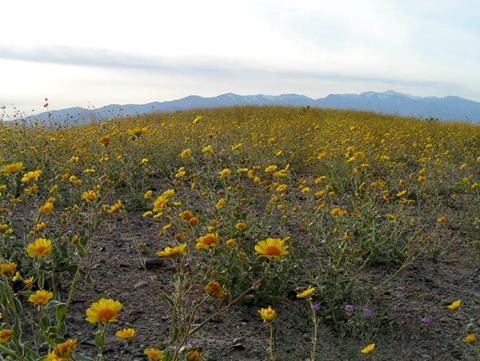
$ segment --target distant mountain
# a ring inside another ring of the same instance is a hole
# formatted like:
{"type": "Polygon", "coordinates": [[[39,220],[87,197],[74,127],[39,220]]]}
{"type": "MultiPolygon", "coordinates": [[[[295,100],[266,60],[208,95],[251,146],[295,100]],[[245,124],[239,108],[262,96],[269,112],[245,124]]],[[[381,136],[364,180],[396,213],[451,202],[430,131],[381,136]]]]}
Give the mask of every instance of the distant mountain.
{"type": "Polygon", "coordinates": [[[413,96],[392,91],[380,92],[366,92],[359,94],[341,94],[329,95],[322,99],[317,99],[316,105],[322,107],[340,109],[350,109],[371,111],[423,118],[436,118],[442,120],[454,120],[476,122],[480,122],[480,102],[476,102],[471,100],[453,96],[441,97],[423,97],[413,96]]]}
{"type": "Polygon", "coordinates": [[[413,96],[392,91],[384,92],[366,92],[359,94],[331,94],[324,98],[314,99],[302,95],[292,94],[283,94],[278,96],[260,95],[248,95],[244,96],[231,93],[227,93],[214,97],[190,96],[172,101],[156,102],[139,105],[132,104],[122,105],[113,104],[97,109],[87,109],[78,107],[46,112],[24,118],[28,121],[65,122],[85,123],[94,120],[104,120],[116,117],[122,117],[146,114],[156,112],[167,112],[200,108],[212,108],[245,105],[253,105],[257,106],[266,105],[307,106],[323,108],[348,109],[370,111],[423,118],[435,118],[441,120],[454,120],[480,122],[480,103],[455,96],[441,97],[423,97],[413,96]]]}

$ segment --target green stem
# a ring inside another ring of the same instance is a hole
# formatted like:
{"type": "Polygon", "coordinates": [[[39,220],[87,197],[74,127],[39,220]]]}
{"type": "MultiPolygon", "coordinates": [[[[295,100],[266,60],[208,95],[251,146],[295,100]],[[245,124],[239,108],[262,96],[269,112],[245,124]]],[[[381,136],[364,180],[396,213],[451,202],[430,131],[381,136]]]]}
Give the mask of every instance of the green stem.
{"type": "Polygon", "coordinates": [[[314,327],[313,331],[312,342],[312,346],[311,355],[310,357],[311,361],[315,361],[316,359],[316,349],[318,333],[318,327],[319,323],[317,319],[317,315],[313,304],[311,300],[310,299],[308,300],[312,314],[312,319],[314,327]]]}
{"type": "Polygon", "coordinates": [[[15,357],[17,356],[17,353],[15,351],[8,348],[2,345],[0,345],[0,351],[1,353],[15,357]]]}
{"type": "Polygon", "coordinates": [[[101,361],[103,358],[102,354],[105,342],[105,334],[107,326],[107,323],[104,323],[100,335],[102,342],[101,346],[99,347],[98,348],[96,359],[97,361],[101,361]]]}
{"type": "Polygon", "coordinates": [[[172,361],[176,361],[178,357],[180,350],[187,340],[191,326],[200,308],[208,299],[208,297],[205,297],[200,303],[196,305],[190,316],[186,322],[186,324],[184,328],[184,334],[181,340],[176,346],[175,352],[172,361]]]}

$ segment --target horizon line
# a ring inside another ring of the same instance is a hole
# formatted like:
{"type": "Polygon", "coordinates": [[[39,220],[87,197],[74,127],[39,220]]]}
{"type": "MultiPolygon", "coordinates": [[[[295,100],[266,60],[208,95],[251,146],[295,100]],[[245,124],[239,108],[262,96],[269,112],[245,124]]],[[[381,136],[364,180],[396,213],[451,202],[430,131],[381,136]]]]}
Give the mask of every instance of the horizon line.
{"type": "MultiPolygon", "coordinates": [[[[90,111],[98,110],[110,106],[127,106],[144,105],[177,101],[191,97],[197,97],[205,99],[210,99],[228,95],[234,95],[244,97],[266,96],[271,97],[278,97],[288,95],[292,95],[305,97],[315,101],[327,98],[328,96],[335,95],[360,95],[370,93],[378,94],[393,93],[400,95],[416,98],[425,99],[431,98],[440,99],[453,97],[477,103],[480,103],[480,100],[462,97],[457,95],[431,96],[422,96],[410,94],[389,89],[382,91],[364,91],[356,93],[349,92],[341,93],[330,93],[323,97],[312,97],[300,93],[288,92],[283,92],[276,95],[260,93],[252,94],[244,94],[232,92],[227,92],[212,96],[206,96],[195,94],[191,94],[181,97],[170,99],[149,101],[142,103],[110,103],[95,107],[95,105],[91,108],[78,105],[48,109],[37,110],[33,107],[30,114],[20,111],[20,113],[24,113],[25,117],[29,117],[45,113],[65,110],[79,108],[83,110],[90,111]]],[[[10,107],[13,109],[19,109],[14,105],[7,106],[0,103],[0,110],[4,112],[10,107]]]]}

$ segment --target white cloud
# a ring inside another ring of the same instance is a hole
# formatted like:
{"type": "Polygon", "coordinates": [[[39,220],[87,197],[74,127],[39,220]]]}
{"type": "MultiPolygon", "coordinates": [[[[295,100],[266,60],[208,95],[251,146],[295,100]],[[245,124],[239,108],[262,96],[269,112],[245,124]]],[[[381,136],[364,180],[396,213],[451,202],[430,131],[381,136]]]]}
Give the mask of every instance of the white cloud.
{"type": "Polygon", "coordinates": [[[474,14],[479,14],[480,4],[473,1],[438,1],[350,0],[324,1],[304,0],[184,1],[71,1],[45,0],[41,2],[32,1],[2,3],[2,17],[0,32],[7,35],[0,40],[0,102],[17,105],[25,109],[38,105],[46,95],[59,107],[92,103],[98,106],[114,102],[141,102],[174,98],[191,94],[212,95],[229,91],[244,93],[268,93],[299,92],[316,98],[332,92],[350,92],[392,89],[423,95],[443,95],[452,94],[480,99],[480,74],[476,68],[480,58],[480,49],[475,45],[480,33],[474,14]]]}

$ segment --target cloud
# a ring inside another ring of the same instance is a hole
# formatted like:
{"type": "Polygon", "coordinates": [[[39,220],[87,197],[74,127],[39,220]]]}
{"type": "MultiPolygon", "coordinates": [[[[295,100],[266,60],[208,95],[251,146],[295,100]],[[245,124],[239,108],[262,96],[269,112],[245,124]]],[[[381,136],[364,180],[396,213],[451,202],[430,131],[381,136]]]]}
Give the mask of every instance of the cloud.
{"type": "Polygon", "coordinates": [[[85,105],[89,101],[99,106],[113,102],[125,103],[172,99],[192,94],[211,96],[226,92],[278,94],[283,93],[301,93],[313,97],[322,97],[330,93],[395,90],[416,95],[457,95],[480,100],[480,73],[476,70],[480,57],[480,48],[475,45],[480,35],[480,26],[476,16],[480,10],[480,3],[476,0],[408,0],[402,1],[368,0],[343,0],[329,1],[307,0],[256,0],[232,1],[213,0],[151,1],[86,0],[72,3],[59,0],[45,0],[41,2],[29,1],[27,13],[24,2],[6,1],[1,11],[6,14],[0,23],[0,32],[7,34],[0,40],[0,99],[11,104],[38,104],[47,94],[57,106],[85,105]],[[22,26],[17,25],[21,16],[22,26]]]}
{"type": "Polygon", "coordinates": [[[409,79],[368,75],[346,74],[307,69],[303,70],[292,69],[265,64],[253,66],[245,60],[237,61],[224,57],[216,57],[212,56],[195,59],[186,56],[174,58],[169,57],[139,56],[113,50],[90,48],[74,48],[61,46],[51,47],[40,47],[28,49],[0,46],[0,59],[18,61],[111,69],[122,69],[141,72],[198,76],[203,78],[216,77],[256,78],[261,77],[267,80],[286,80],[305,81],[326,80],[350,83],[354,82],[384,84],[390,86],[461,88],[458,84],[434,80],[409,79]]]}
{"type": "Polygon", "coordinates": [[[4,46],[0,46],[0,59],[25,61],[41,63],[47,63],[68,65],[89,66],[113,68],[120,68],[140,70],[173,71],[179,67],[170,62],[160,59],[134,56],[120,52],[103,49],[73,48],[61,46],[55,47],[43,47],[28,49],[13,48],[4,46]]]}

